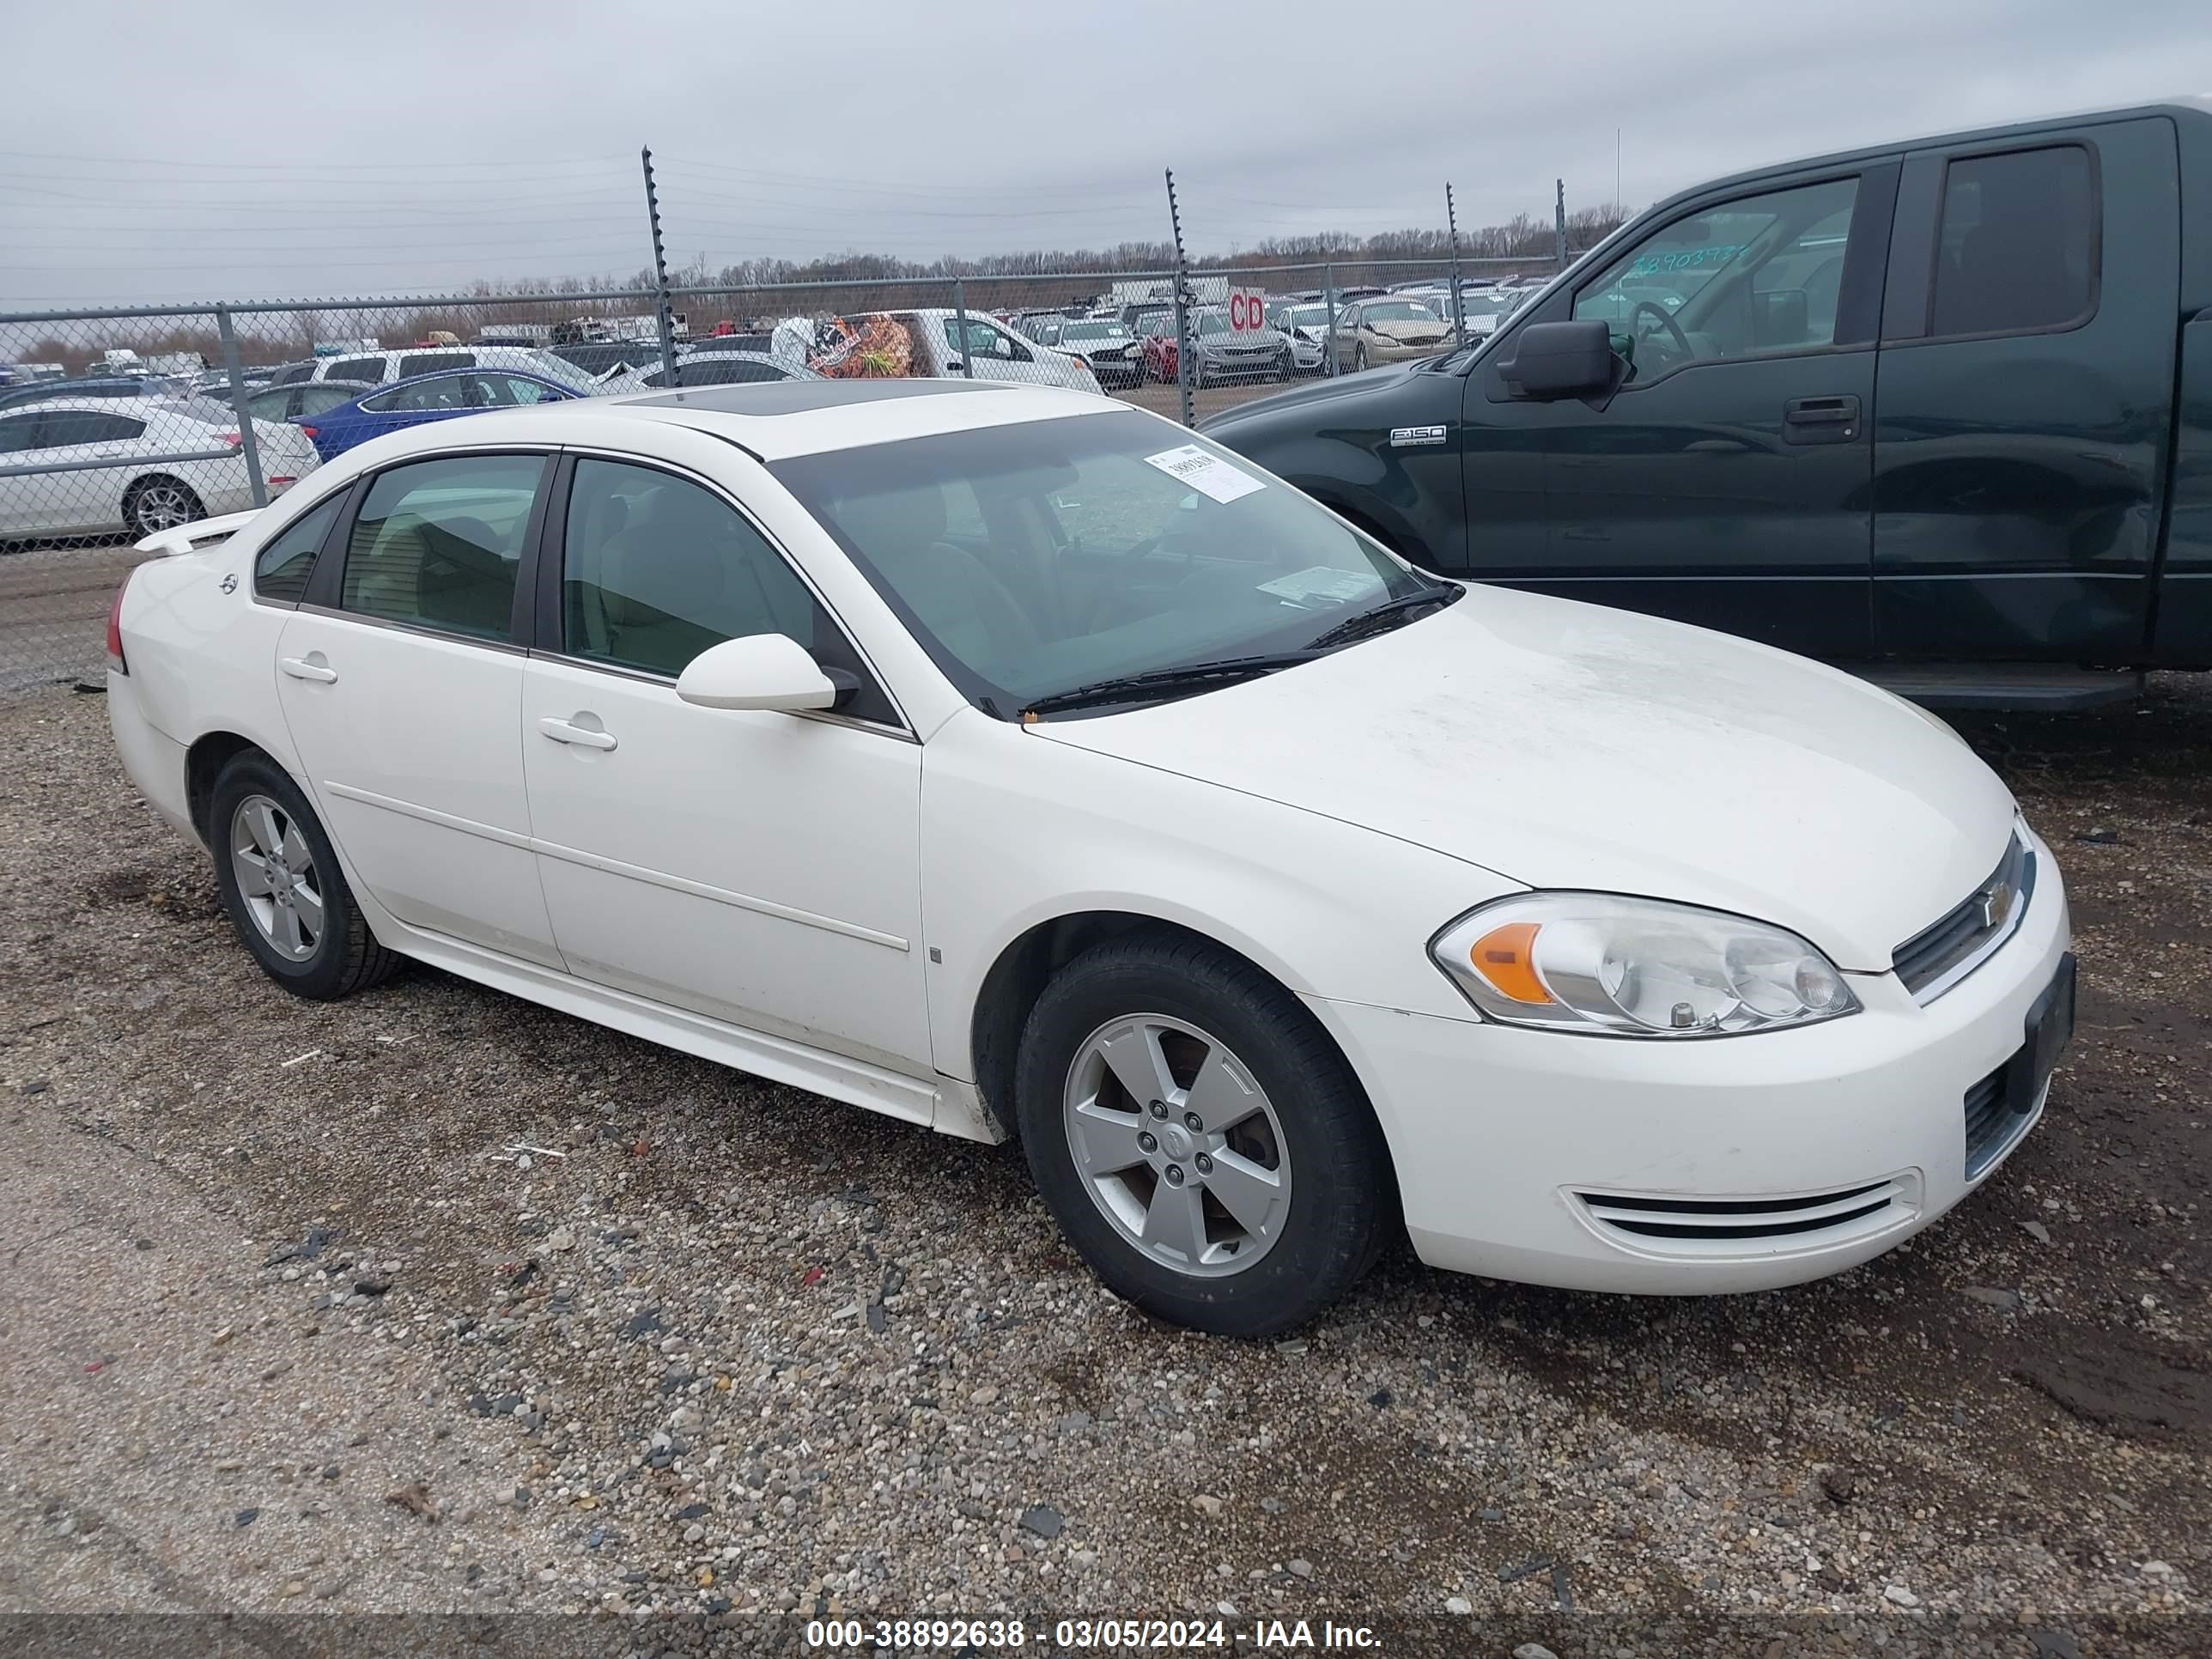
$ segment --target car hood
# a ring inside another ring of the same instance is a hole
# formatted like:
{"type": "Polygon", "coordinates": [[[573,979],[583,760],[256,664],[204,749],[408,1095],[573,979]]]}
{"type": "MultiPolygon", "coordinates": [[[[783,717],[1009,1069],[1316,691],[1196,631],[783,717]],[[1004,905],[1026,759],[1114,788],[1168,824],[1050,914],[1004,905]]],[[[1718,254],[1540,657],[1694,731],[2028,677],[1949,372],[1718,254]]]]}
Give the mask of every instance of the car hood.
{"type": "MultiPolygon", "coordinates": [[[[1197,429],[1210,436],[1220,437],[1243,423],[1298,408],[1318,416],[1322,404],[1384,399],[1412,374],[1423,372],[1417,364],[1398,363],[1322,379],[1238,404],[1205,418],[1197,429]]],[[[1344,411],[1332,410],[1329,417],[1372,424],[1364,413],[1347,416],[1344,411]]]]}
{"type": "MultiPolygon", "coordinates": [[[[1961,901],[1998,865],[2016,811],[2006,787],[1947,728],[1884,692],[1820,664],[1704,629],[1571,601],[1479,586],[1446,610],[1313,662],[1211,693],[1119,714],[1045,720],[1029,732],[1372,829],[1535,887],[1629,892],[1711,907],[1793,928],[1850,970],[1887,971],[1894,948],[1961,901]]],[[[1454,895],[1438,893],[1438,924],[1454,910],[1454,895]]]]}

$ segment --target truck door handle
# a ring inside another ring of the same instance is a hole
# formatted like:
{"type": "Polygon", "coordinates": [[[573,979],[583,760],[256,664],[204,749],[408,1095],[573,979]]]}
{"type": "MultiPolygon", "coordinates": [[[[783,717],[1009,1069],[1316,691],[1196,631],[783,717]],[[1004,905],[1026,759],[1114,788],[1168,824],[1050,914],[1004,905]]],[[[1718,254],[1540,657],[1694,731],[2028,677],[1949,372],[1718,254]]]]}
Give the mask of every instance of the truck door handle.
{"type": "Polygon", "coordinates": [[[286,675],[299,680],[318,684],[333,684],[339,677],[321,658],[321,653],[313,653],[306,659],[295,658],[279,659],[278,665],[286,675]]]}
{"type": "Polygon", "coordinates": [[[1800,444],[1829,444],[1850,441],[1858,435],[1861,411],[1860,399],[1855,395],[1796,398],[1784,404],[1784,418],[1786,441],[1800,444]]]}
{"type": "Polygon", "coordinates": [[[545,717],[538,720],[538,728],[543,735],[554,741],[610,752],[617,747],[617,740],[611,733],[583,726],[555,717],[545,717]]]}

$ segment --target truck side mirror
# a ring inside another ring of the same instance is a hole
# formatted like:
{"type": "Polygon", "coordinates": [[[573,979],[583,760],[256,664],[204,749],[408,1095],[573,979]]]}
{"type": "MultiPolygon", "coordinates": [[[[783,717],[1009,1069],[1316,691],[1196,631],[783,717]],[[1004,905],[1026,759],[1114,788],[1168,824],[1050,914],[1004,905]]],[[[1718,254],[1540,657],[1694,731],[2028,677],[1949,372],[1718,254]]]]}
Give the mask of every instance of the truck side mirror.
{"type": "Polygon", "coordinates": [[[1614,374],[1614,356],[1607,323],[1599,318],[1528,325],[1519,331],[1514,357],[1496,365],[1499,376],[1516,391],[1530,397],[1553,397],[1602,392],[1611,386],[1614,374]]]}

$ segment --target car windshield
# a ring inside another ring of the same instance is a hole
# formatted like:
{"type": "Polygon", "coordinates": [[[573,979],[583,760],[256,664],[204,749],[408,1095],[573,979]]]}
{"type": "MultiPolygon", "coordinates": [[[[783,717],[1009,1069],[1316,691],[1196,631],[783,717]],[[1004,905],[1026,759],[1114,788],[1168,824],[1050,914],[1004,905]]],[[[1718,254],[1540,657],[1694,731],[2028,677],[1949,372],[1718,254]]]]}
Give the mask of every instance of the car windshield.
{"type": "Polygon", "coordinates": [[[1401,322],[1438,323],[1442,320],[1437,313],[1425,305],[1410,301],[1370,301],[1361,307],[1361,320],[1365,323],[1401,322]]]}
{"type": "Polygon", "coordinates": [[[1315,304],[1286,308],[1274,324],[1279,327],[1325,327],[1329,320],[1329,309],[1325,305],[1315,304]]]}
{"type": "Polygon", "coordinates": [[[1388,601],[1436,590],[1434,584],[1293,489],[1255,473],[1227,450],[1133,411],[951,433],[781,461],[772,470],[836,538],[955,684],[986,710],[1006,719],[1042,699],[1111,679],[1305,649],[1346,618],[1388,601]]]}
{"type": "Polygon", "coordinates": [[[1132,337],[1129,331],[1118,322],[1075,322],[1068,325],[1060,331],[1061,342],[1109,339],[1121,340],[1132,337]]]}

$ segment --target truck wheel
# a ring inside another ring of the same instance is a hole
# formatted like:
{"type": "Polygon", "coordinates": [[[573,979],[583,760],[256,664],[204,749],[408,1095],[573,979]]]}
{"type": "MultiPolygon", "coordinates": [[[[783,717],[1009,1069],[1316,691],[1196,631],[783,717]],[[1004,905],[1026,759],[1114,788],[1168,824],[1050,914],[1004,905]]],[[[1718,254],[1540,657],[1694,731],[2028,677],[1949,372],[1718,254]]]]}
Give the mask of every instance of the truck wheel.
{"type": "Polygon", "coordinates": [[[1308,1322],[1357,1283],[1379,1253],[1395,1217],[1395,1183],[1378,1124],[1349,1065],[1310,1013],[1262,971],[1207,941],[1176,935],[1138,933],[1098,945],[1063,967],[1030,1014],[1018,1056],[1016,1107],[1021,1137],[1038,1188],[1071,1243],[1112,1290],[1153,1316],[1217,1334],[1261,1337],[1308,1322]]]}

